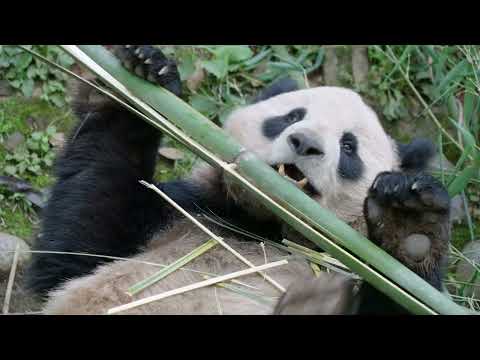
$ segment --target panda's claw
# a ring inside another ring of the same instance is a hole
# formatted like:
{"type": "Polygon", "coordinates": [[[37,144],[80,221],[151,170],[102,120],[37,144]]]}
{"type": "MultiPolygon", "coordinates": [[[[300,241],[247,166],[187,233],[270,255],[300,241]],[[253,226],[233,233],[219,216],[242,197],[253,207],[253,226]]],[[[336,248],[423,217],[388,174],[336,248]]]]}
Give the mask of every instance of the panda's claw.
{"type": "Polygon", "coordinates": [[[161,50],[150,45],[118,45],[113,48],[114,53],[119,59],[124,67],[133,72],[138,76],[148,81],[161,86],[178,96],[181,96],[181,85],[180,76],[175,62],[164,55],[161,50]]]}

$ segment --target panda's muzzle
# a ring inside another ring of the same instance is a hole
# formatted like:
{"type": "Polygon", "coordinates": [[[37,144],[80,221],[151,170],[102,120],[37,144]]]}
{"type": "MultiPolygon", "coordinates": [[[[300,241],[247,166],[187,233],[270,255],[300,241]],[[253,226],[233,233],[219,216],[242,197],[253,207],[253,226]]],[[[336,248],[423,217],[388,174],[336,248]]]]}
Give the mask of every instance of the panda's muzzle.
{"type": "Polygon", "coordinates": [[[323,157],[325,154],[322,145],[315,139],[307,134],[300,132],[295,133],[291,134],[287,137],[287,142],[289,146],[294,153],[299,156],[314,156],[323,157]]]}

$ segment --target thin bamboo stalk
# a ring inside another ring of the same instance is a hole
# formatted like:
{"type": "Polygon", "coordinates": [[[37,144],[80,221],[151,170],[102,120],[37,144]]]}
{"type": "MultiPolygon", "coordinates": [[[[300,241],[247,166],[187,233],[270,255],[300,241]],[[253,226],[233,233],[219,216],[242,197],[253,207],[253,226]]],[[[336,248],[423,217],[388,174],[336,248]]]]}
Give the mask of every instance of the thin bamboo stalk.
{"type": "Polygon", "coordinates": [[[10,301],[14,283],[15,277],[18,261],[18,259],[20,251],[20,244],[17,240],[15,251],[13,258],[7,286],[2,313],[4,314],[8,314],[9,310],[10,301]]]}
{"type": "MultiPolygon", "coordinates": [[[[220,166],[231,176],[256,194],[259,200],[273,212],[315,243],[334,256],[378,289],[414,313],[421,314],[466,314],[468,311],[452,302],[418,276],[333,215],[284,179],[253,154],[245,151],[242,147],[211,122],[175,96],[167,91],[150,84],[131,74],[123,68],[115,57],[100,46],[84,45],[79,48],[122,84],[134,95],[140,98],[162,114],[196,141],[202,144],[210,151],[221,156],[224,162],[235,162],[238,166],[236,172],[220,162],[215,165],[220,166]],[[326,236],[318,232],[315,228],[319,228],[326,236]],[[334,239],[337,243],[332,242],[330,238],[334,239]]],[[[62,46],[71,54],[72,46],[62,46]]]]}

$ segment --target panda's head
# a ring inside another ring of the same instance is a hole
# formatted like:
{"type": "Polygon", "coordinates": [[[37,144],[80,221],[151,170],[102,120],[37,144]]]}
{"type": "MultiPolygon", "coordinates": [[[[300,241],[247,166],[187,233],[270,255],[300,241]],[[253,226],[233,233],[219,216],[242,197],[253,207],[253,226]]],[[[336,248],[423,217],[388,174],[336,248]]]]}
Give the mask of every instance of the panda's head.
{"type": "Polygon", "coordinates": [[[288,91],[268,97],[233,112],[227,120],[224,128],[244,146],[255,153],[266,162],[291,179],[309,195],[346,221],[351,221],[361,216],[363,203],[368,190],[378,173],[397,169],[402,165],[397,144],[386,134],[375,113],[355,91],[337,87],[319,87],[309,89],[288,91]]]}

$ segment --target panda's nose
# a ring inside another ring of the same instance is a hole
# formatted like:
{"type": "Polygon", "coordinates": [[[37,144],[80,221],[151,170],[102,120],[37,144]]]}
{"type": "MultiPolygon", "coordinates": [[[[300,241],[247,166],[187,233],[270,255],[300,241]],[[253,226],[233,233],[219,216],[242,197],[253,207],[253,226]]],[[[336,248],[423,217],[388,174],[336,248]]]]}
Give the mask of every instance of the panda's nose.
{"type": "Polygon", "coordinates": [[[297,155],[304,156],[323,156],[324,152],[322,147],[316,140],[309,136],[303,133],[293,133],[287,137],[287,142],[291,148],[297,155]]]}

